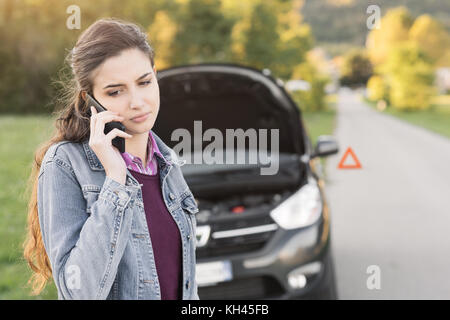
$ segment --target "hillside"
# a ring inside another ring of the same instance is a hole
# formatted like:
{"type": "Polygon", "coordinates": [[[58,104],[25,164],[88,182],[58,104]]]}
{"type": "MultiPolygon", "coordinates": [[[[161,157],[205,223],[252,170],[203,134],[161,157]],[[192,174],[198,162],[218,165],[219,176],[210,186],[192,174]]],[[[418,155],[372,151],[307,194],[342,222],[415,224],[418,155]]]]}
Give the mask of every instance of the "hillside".
{"type": "Polygon", "coordinates": [[[381,9],[381,15],[384,15],[387,10],[394,7],[401,6],[407,7],[413,16],[416,17],[425,13],[429,14],[445,25],[448,30],[450,30],[450,0],[375,0],[371,1],[363,0],[306,0],[302,9],[303,20],[311,25],[317,44],[330,49],[331,53],[338,53],[352,46],[363,46],[368,30],[366,24],[366,20],[369,15],[366,12],[368,6],[374,4],[378,5],[381,9]]]}

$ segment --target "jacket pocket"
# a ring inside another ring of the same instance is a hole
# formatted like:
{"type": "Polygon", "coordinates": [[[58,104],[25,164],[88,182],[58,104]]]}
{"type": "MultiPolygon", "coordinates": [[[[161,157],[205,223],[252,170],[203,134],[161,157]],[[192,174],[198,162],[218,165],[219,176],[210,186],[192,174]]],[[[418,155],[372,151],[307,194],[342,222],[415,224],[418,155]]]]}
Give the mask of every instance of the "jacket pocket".
{"type": "Polygon", "coordinates": [[[83,195],[86,201],[86,211],[90,216],[91,212],[91,208],[93,204],[97,201],[101,190],[101,187],[97,185],[93,185],[89,184],[87,185],[83,185],[82,188],[83,195]]]}
{"type": "Polygon", "coordinates": [[[192,195],[188,195],[181,201],[181,205],[184,210],[191,214],[196,214],[199,210],[196,202],[192,195]]]}

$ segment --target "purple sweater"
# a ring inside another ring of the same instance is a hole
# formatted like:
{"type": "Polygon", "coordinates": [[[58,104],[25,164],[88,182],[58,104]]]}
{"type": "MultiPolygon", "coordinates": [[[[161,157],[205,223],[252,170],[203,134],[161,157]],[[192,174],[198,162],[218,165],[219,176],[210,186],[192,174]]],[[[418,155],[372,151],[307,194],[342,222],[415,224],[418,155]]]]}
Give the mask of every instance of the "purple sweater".
{"type": "Polygon", "coordinates": [[[148,159],[146,164],[143,163],[142,159],[127,152],[121,154],[130,172],[142,186],[142,191],[144,206],[148,228],[152,244],[161,293],[161,299],[169,299],[173,300],[182,298],[182,286],[180,283],[182,279],[181,237],[177,226],[170,213],[167,209],[164,202],[161,189],[157,162],[155,153],[165,160],[158,147],[150,130],[147,148],[148,159]]]}
{"type": "Polygon", "coordinates": [[[173,218],[164,203],[161,189],[159,172],[154,175],[149,175],[130,170],[130,172],[142,186],[142,192],[146,218],[152,244],[160,287],[162,300],[172,300],[181,299],[181,288],[182,272],[181,267],[182,263],[181,254],[181,240],[179,230],[173,218]]]}

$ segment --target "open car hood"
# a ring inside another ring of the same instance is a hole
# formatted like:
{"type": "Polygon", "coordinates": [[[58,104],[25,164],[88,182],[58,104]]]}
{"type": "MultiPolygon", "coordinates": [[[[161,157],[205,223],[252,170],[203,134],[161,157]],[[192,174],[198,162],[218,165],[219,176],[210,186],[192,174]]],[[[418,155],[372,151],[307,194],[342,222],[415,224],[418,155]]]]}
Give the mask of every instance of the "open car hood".
{"type": "MultiPolygon", "coordinates": [[[[300,111],[284,89],[273,77],[255,69],[232,64],[198,64],[175,67],[159,71],[157,74],[160,91],[160,108],[158,117],[152,130],[172,149],[180,141],[172,141],[172,134],[176,129],[183,128],[188,130],[194,138],[194,121],[201,121],[202,134],[209,128],[218,129],[225,138],[227,129],[255,129],[258,133],[260,129],[267,129],[267,133],[274,129],[279,129],[279,152],[300,155],[304,154],[306,138],[300,117],[300,111]]],[[[211,141],[202,141],[202,148],[208,145],[211,141]]],[[[269,132],[267,146],[271,147],[271,138],[269,132]]]]}

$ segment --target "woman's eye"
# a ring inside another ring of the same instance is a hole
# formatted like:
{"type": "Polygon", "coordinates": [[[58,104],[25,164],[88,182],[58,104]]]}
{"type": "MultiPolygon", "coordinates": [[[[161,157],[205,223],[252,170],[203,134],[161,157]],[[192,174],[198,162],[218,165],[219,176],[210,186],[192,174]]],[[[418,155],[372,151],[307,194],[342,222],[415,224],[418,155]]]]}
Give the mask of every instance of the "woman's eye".
{"type": "MultiPolygon", "coordinates": [[[[108,95],[111,96],[117,96],[118,94],[121,90],[116,90],[118,91],[109,92],[108,95]]],[[[140,85],[145,86],[149,85],[149,84],[153,81],[150,80],[146,81],[140,82],[140,85]]]]}
{"type": "Polygon", "coordinates": [[[140,84],[145,86],[151,83],[151,82],[149,79],[148,81],[140,82],[140,84]]]}
{"type": "Polygon", "coordinates": [[[108,95],[111,96],[116,96],[117,95],[119,91],[115,91],[113,92],[109,92],[108,95]]]}

